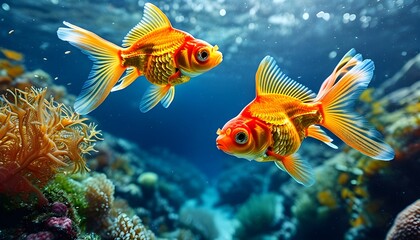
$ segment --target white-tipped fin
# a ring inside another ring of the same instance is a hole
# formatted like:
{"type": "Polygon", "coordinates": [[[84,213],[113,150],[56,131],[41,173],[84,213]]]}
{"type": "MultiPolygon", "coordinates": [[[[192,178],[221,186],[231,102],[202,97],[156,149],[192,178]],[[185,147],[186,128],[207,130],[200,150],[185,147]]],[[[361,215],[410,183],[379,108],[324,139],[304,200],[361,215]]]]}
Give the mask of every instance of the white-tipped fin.
{"type": "Polygon", "coordinates": [[[301,84],[293,80],[285,75],[276,64],[275,60],[271,56],[266,56],[261,62],[257,71],[256,76],[256,88],[257,96],[265,94],[277,94],[286,95],[298,99],[303,102],[308,102],[312,101],[315,95],[308,88],[301,84]]]}
{"type": "Polygon", "coordinates": [[[301,157],[297,154],[293,154],[282,158],[281,160],[275,161],[276,166],[282,170],[287,172],[294,180],[303,185],[308,187],[314,184],[315,180],[312,168],[311,167],[308,162],[300,158],[301,157]]]}
{"type": "Polygon", "coordinates": [[[150,3],[146,3],[144,9],[143,17],[139,23],[133,28],[130,31],[126,36],[123,41],[123,47],[127,47],[131,46],[141,38],[153,31],[162,28],[167,28],[172,27],[170,22],[166,15],[157,7],[150,3]]]}
{"type": "Polygon", "coordinates": [[[338,147],[334,144],[332,143],[333,139],[326,134],[320,127],[315,125],[311,125],[307,130],[307,133],[306,133],[308,137],[311,137],[323,142],[332,148],[337,149],[338,147]]]}
{"type": "Polygon", "coordinates": [[[67,41],[72,45],[78,48],[90,58],[93,62],[93,66],[89,75],[88,79],[84,84],[80,95],[78,96],[74,105],[75,111],[80,114],[87,114],[100,105],[109,94],[111,90],[123,73],[124,73],[125,69],[121,64],[119,52],[123,49],[116,45],[103,39],[95,34],[91,32],[67,22],[62,23],[69,28],[64,28],[60,27],[57,32],[58,37],[62,40],[67,41]]]}
{"type": "Polygon", "coordinates": [[[112,92],[124,89],[137,79],[142,74],[138,71],[137,71],[135,67],[131,67],[127,69],[125,74],[112,89],[111,92],[112,92]]]}
{"type": "Polygon", "coordinates": [[[358,64],[362,62],[362,56],[361,54],[357,54],[355,49],[353,48],[346,53],[337,65],[334,70],[329,77],[325,80],[321,86],[316,98],[314,101],[317,101],[325,95],[341,77],[345,75],[351,68],[358,64]]]}
{"type": "Polygon", "coordinates": [[[175,92],[174,90],[174,86],[168,85],[164,86],[160,86],[152,85],[147,90],[142,98],[139,108],[140,108],[140,111],[144,113],[148,111],[158,104],[161,100],[163,106],[166,108],[169,107],[169,106],[172,101],[174,97],[175,92]]]}
{"type": "Polygon", "coordinates": [[[359,61],[362,55],[356,55],[357,65],[348,65],[345,69],[339,70],[345,73],[338,82],[325,92],[319,100],[322,104],[324,120],[320,124],[328,129],[342,140],[348,145],[354,148],[362,153],[375,159],[387,161],[393,159],[395,154],[393,149],[389,145],[385,143],[380,133],[376,130],[361,116],[355,112],[353,108],[355,100],[357,100],[361,92],[366,89],[373,76],[374,66],[373,62],[369,59],[359,61]]]}

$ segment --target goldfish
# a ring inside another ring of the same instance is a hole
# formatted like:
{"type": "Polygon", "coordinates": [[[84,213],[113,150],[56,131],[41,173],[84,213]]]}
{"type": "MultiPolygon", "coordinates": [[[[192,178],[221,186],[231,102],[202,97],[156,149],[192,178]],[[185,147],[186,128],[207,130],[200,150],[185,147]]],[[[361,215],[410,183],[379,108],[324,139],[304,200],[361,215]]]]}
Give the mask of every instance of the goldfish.
{"type": "Polygon", "coordinates": [[[373,76],[374,64],[372,60],[368,59],[363,60],[362,56],[352,48],[340,61],[330,76],[323,82],[317,96],[305,86],[291,79],[282,72],[272,57],[266,56],[261,62],[256,73],[256,96],[238,115],[227,122],[222,128],[217,130],[216,146],[220,150],[235,157],[262,162],[274,162],[277,167],[286,172],[299,183],[305,186],[312,186],[315,181],[313,171],[309,163],[297,153],[304,139],[310,137],[321,141],[333,148],[338,149],[333,140],[321,127],[325,127],[349,146],[374,159],[387,161],[393,159],[395,154],[393,149],[383,141],[381,134],[368,124],[366,120],[352,109],[355,101],[370,82],[373,76]]]}
{"type": "Polygon", "coordinates": [[[62,23],[68,27],[60,27],[57,31],[58,38],[80,49],[94,62],[88,78],[74,104],[75,111],[80,114],[87,114],[99,106],[111,92],[122,90],[135,81],[138,77],[143,76],[152,84],[146,91],[141,100],[140,107],[141,112],[147,112],[160,102],[166,109],[174,99],[175,86],[187,82],[192,78],[206,72],[220,64],[223,58],[222,54],[218,49],[217,45],[213,46],[203,40],[195,38],[189,33],[173,28],[167,16],[157,7],[150,3],[146,3],[141,21],[124,37],[122,48],[89,31],[67,22],[62,23]]]}
{"type": "Polygon", "coordinates": [[[2,52],[8,59],[16,61],[22,61],[24,57],[23,54],[15,51],[3,48],[0,48],[0,52],[2,52]]]}

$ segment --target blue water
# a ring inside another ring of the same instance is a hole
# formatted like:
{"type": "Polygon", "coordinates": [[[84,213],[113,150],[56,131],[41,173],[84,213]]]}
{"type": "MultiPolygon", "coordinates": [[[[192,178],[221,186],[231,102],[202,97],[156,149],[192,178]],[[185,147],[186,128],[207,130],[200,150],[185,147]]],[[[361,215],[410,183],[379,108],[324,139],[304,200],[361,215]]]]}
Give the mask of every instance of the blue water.
{"type": "MultiPolygon", "coordinates": [[[[286,74],[316,92],[322,82],[330,73],[344,53],[353,48],[375,62],[376,68],[372,86],[377,85],[394,74],[409,59],[420,52],[420,39],[420,0],[407,0],[307,1],[288,1],[284,0],[262,1],[206,1],[196,0],[180,1],[150,1],[166,12],[174,27],[191,33],[196,37],[218,45],[224,54],[224,60],[218,67],[176,88],[175,99],[169,108],[165,109],[159,105],[146,114],[141,113],[138,108],[141,97],[149,84],[144,78],[140,78],[126,89],[109,95],[103,104],[89,115],[99,123],[99,128],[139,144],[140,148],[149,149],[162,147],[189,160],[210,176],[217,174],[227,162],[231,164],[241,160],[226,155],[215,147],[216,130],[236,114],[255,97],[254,76],[260,60],[267,55],[273,56],[286,74]]],[[[8,1],[2,0],[0,4],[0,46],[16,50],[25,53],[25,65],[30,70],[41,68],[57,79],[55,83],[67,86],[70,93],[77,95],[88,75],[92,64],[80,51],[57,38],[56,31],[64,20],[93,31],[107,40],[120,44],[124,36],[141,18],[144,1],[78,1],[50,0],[34,1],[18,0],[8,1]],[[63,53],[71,50],[70,54],[63,53]]]]}

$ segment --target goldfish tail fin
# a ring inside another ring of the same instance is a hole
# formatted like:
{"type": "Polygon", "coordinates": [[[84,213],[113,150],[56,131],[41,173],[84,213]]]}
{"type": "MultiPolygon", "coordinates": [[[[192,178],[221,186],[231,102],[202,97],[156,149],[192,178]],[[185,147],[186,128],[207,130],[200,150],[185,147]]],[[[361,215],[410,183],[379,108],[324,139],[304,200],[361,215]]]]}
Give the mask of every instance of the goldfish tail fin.
{"type": "Polygon", "coordinates": [[[337,149],[338,147],[334,144],[332,143],[333,139],[328,136],[320,127],[315,125],[311,125],[307,130],[306,135],[309,137],[311,137],[323,142],[332,148],[337,149]]]}
{"type": "Polygon", "coordinates": [[[168,108],[172,101],[174,97],[175,91],[175,87],[168,84],[168,85],[163,86],[159,86],[153,85],[149,87],[142,98],[139,108],[140,108],[140,111],[144,113],[148,111],[158,104],[160,101],[163,106],[163,107],[168,108]]]}
{"type": "Polygon", "coordinates": [[[268,151],[267,154],[269,157],[273,159],[277,167],[282,170],[287,172],[294,180],[303,185],[308,187],[314,184],[315,180],[312,168],[307,161],[303,160],[298,154],[295,154],[287,156],[282,156],[278,154],[268,151]]]}
{"type": "Polygon", "coordinates": [[[337,65],[334,70],[328,78],[323,82],[315,100],[316,101],[323,97],[333,86],[336,82],[338,80],[353,67],[358,64],[362,62],[362,58],[361,54],[357,54],[355,50],[355,49],[352,48],[346,53],[337,65]]]}
{"type": "MultiPolygon", "coordinates": [[[[352,107],[362,91],[366,89],[373,76],[374,65],[370,58],[354,65],[350,65],[344,69],[340,69],[344,74],[339,81],[328,89],[328,91],[319,98],[322,107],[323,117],[321,125],[328,129],[342,140],[348,145],[366,155],[375,159],[382,160],[390,160],[394,158],[394,150],[382,140],[381,134],[368,124],[368,122],[361,116],[352,111],[352,107]]],[[[356,55],[358,59],[362,59],[360,55],[356,55]]]]}
{"type": "Polygon", "coordinates": [[[93,61],[93,66],[87,81],[84,84],[81,93],[77,98],[74,107],[76,112],[80,114],[88,114],[102,103],[111,91],[113,87],[124,72],[126,68],[121,65],[120,51],[123,49],[118,46],[105,40],[93,33],[67,22],[62,23],[69,28],[59,28],[57,32],[58,37],[63,41],[67,41],[72,45],[80,49],[84,53],[93,61]]]}
{"type": "Polygon", "coordinates": [[[137,79],[139,76],[144,75],[134,67],[131,67],[127,69],[125,76],[121,78],[118,82],[111,90],[111,92],[112,92],[124,89],[137,79]]]}

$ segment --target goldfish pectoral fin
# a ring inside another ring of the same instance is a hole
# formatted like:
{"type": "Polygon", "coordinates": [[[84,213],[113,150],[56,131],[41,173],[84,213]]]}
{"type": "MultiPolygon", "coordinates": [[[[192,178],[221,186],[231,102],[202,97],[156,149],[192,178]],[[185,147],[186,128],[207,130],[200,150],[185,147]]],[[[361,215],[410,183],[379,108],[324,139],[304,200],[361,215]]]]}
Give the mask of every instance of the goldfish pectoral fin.
{"type": "Polygon", "coordinates": [[[171,86],[161,101],[160,101],[162,105],[164,108],[168,108],[172,101],[173,101],[175,93],[175,87],[173,86],[171,86]]]}
{"type": "Polygon", "coordinates": [[[155,85],[151,85],[147,90],[143,96],[139,107],[141,112],[145,113],[151,109],[159,103],[159,102],[163,100],[162,105],[168,107],[171,102],[173,98],[174,90],[170,88],[174,87],[170,85],[159,86],[155,85]],[[169,96],[167,96],[167,95],[169,91],[169,96]]]}
{"type": "Polygon", "coordinates": [[[298,154],[295,154],[287,156],[282,156],[271,151],[267,151],[267,155],[271,158],[277,159],[274,161],[277,167],[282,170],[287,172],[294,180],[303,185],[308,187],[314,184],[315,180],[312,168],[307,161],[303,160],[298,154]]]}
{"type": "Polygon", "coordinates": [[[283,171],[287,171],[286,170],[283,163],[280,161],[276,161],[274,162],[277,167],[281,170],[283,171]]]}
{"type": "Polygon", "coordinates": [[[307,130],[306,136],[311,137],[321,141],[332,148],[337,149],[338,147],[334,144],[332,143],[333,139],[328,136],[320,127],[315,125],[311,125],[307,130]]]}
{"type": "Polygon", "coordinates": [[[127,47],[131,46],[141,38],[151,32],[158,29],[163,28],[168,28],[172,27],[170,22],[166,15],[157,7],[150,3],[146,3],[144,9],[143,17],[139,23],[133,28],[130,31],[126,36],[123,41],[123,47],[127,47]]]}
{"type": "Polygon", "coordinates": [[[137,70],[136,68],[132,67],[131,67],[127,69],[125,74],[117,83],[112,89],[111,92],[112,92],[124,89],[125,88],[135,81],[138,77],[142,75],[142,73],[138,71],[137,70]]]}
{"type": "Polygon", "coordinates": [[[266,56],[261,62],[258,68],[256,75],[256,91],[258,96],[265,94],[280,94],[289,96],[300,100],[303,102],[311,102],[315,96],[312,91],[303,85],[293,80],[280,71],[280,68],[276,64],[275,60],[271,56],[266,56]]]}
{"type": "Polygon", "coordinates": [[[294,154],[284,157],[283,157],[282,161],[277,161],[275,162],[277,166],[281,169],[285,170],[294,180],[303,185],[308,187],[314,184],[315,180],[312,168],[311,167],[308,162],[302,159],[299,155],[295,154],[294,154]]]}
{"type": "Polygon", "coordinates": [[[366,155],[378,160],[392,160],[395,154],[393,149],[383,141],[381,134],[368,124],[366,120],[352,109],[350,109],[351,103],[357,99],[362,91],[366,89],[371,80],[373,75],[374,65],[370,59],[359,61],[362,55],[357,55],[358,63],[343,75],[339,81],[326,93],[318,100],[321,102],[323,111],[323,120],[320,124],[325,127],[341,139],[348,145],[366,155]]]}
{"type": "Polygon", "coordinates": [[[88,79],[84,84],[80,95],[78,96],[74,105],[75,111],[80,114],[87,114],[100,105],[110,93],[112,89],[126,69],[121,64],[119,52],[123,49],[116,45],[105,40],[93,33],[67,22],[62,22],[69,28],[59,28],[57,32],[58,37],[62,40],[67,41],[72,45],[78,48],[90,58],[93,62],[93,66],[89,75],[88,79]]]}

